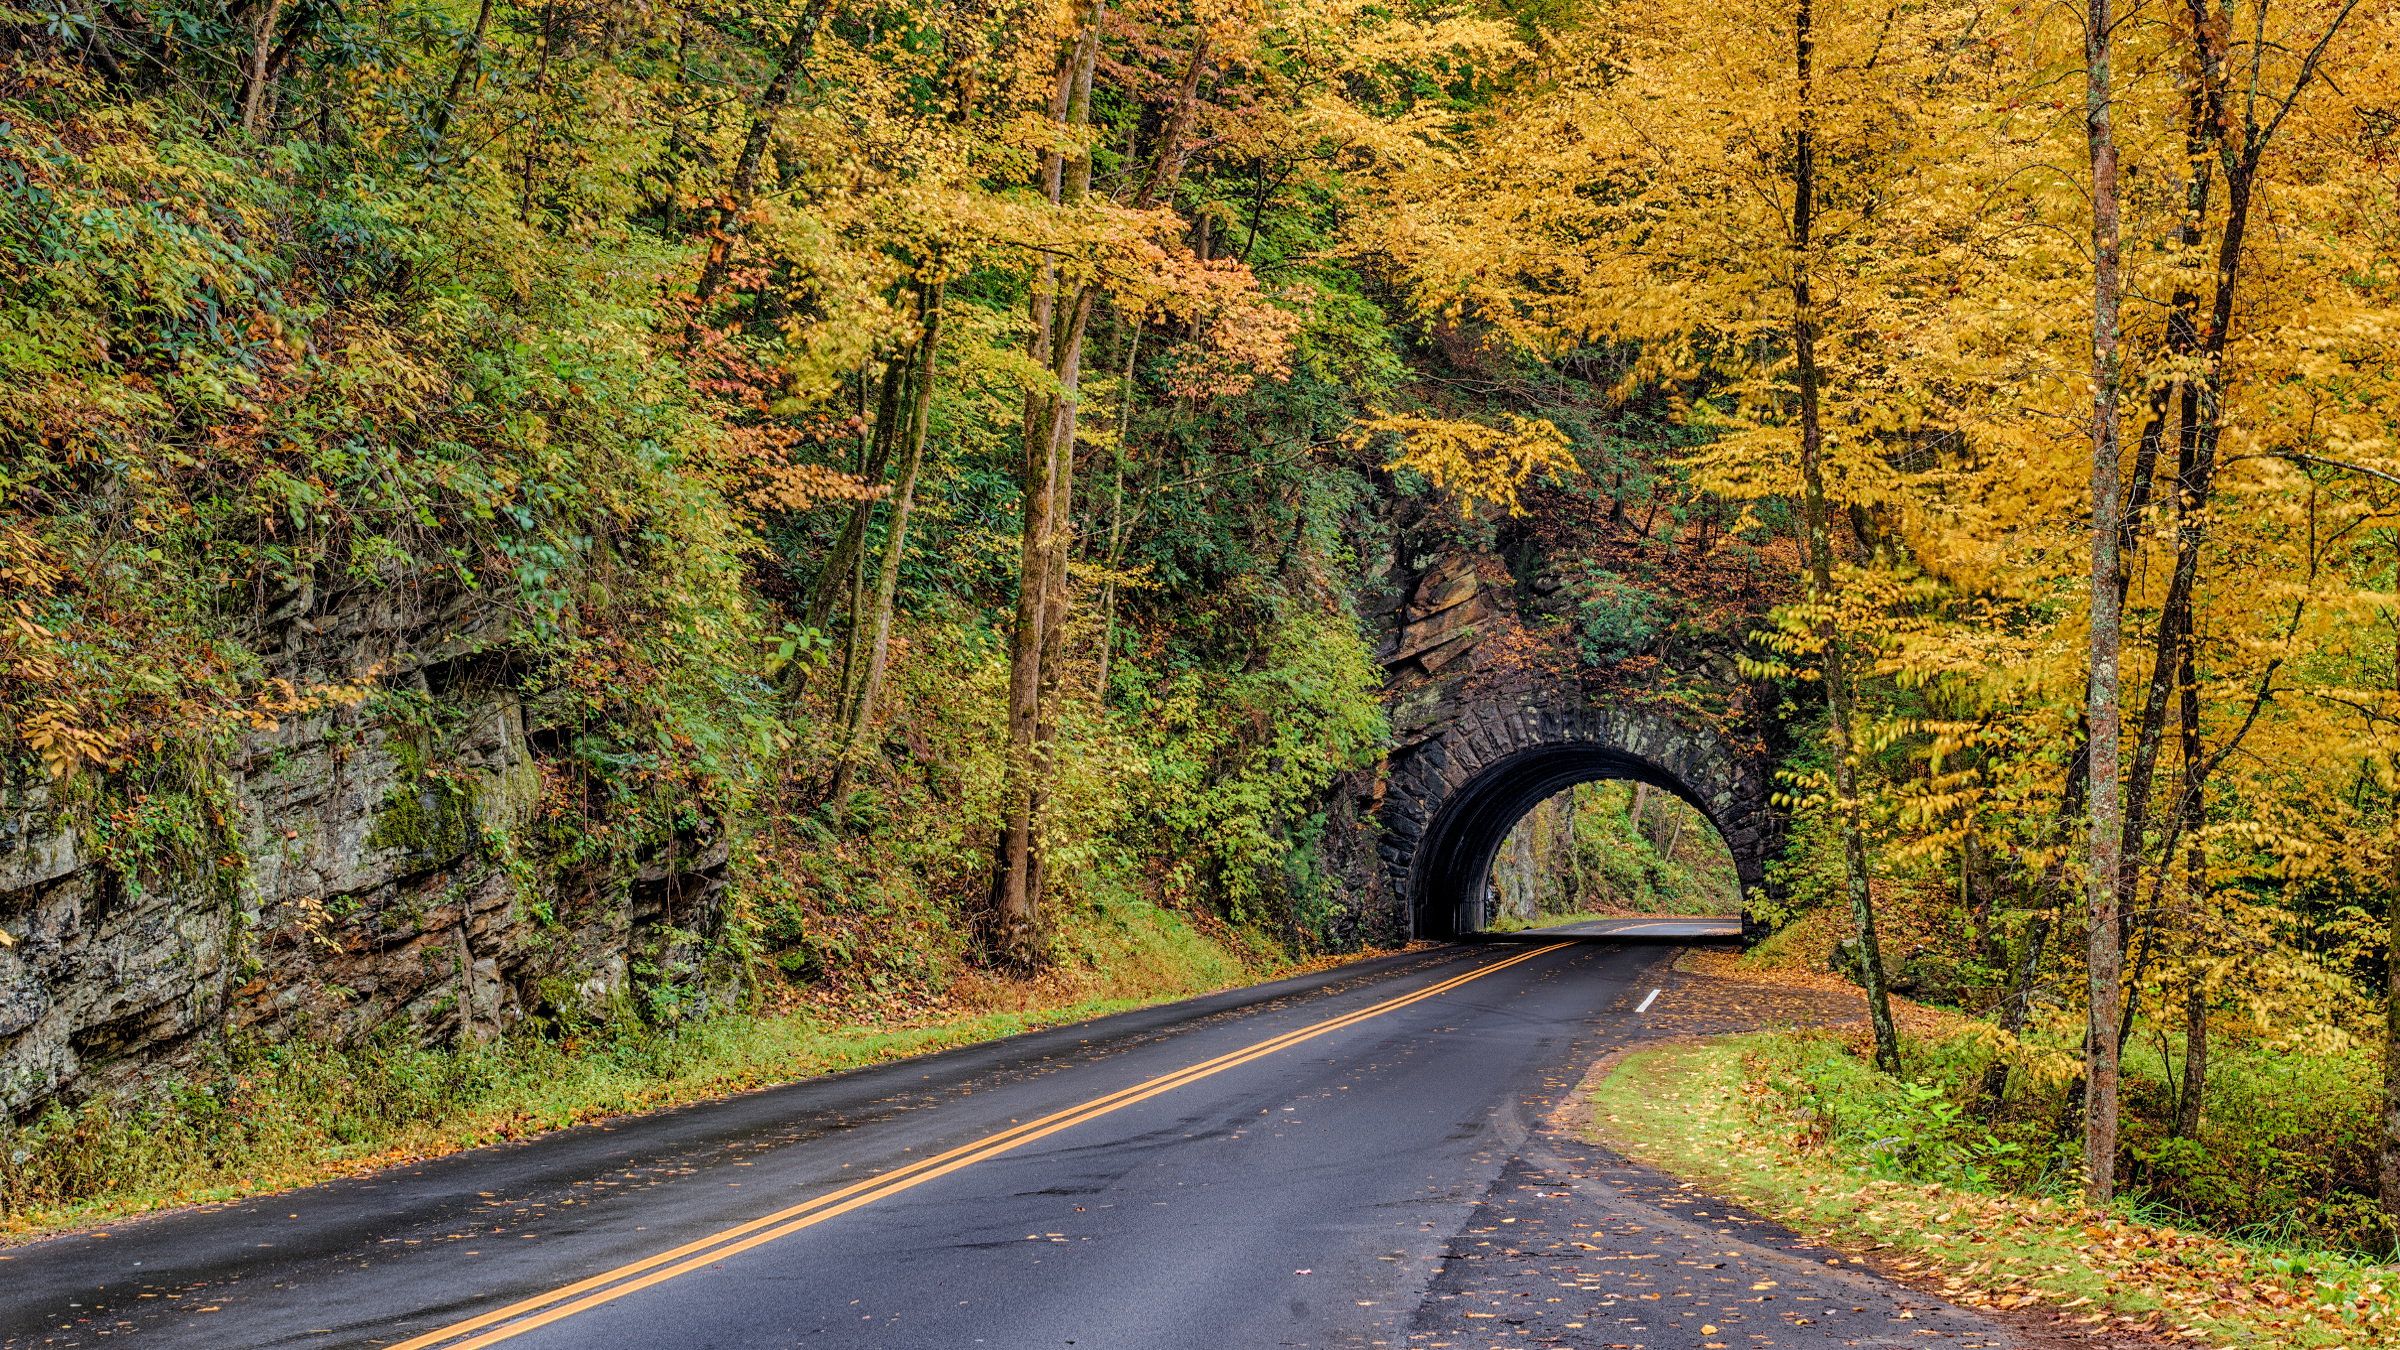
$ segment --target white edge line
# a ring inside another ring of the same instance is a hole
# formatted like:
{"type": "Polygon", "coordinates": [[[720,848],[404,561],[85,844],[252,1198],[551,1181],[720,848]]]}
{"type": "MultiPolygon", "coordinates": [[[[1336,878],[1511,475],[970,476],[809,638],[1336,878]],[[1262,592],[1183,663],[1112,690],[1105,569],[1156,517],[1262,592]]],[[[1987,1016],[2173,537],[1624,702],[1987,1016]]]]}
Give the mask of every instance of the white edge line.
{"type": "Polygon", "coordinates": [[[1658,999],[1663,992],[1663,989],[1653,989],[1636,1009],[1637,1014],[1645,1013],[1654,1001],[1658,999]]]}

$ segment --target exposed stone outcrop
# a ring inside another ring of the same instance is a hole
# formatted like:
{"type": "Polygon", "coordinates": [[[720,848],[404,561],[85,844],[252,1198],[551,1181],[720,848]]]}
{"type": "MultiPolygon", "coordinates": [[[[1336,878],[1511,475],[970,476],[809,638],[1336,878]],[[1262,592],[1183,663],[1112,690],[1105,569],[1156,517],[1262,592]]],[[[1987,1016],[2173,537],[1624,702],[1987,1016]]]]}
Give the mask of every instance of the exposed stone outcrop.
{"type": "Polygon", "coordinates": [[[726,858],[723,839],[698,838],[625,874],[605,875],[536,866],[529,834],[543,790],[538,715],[490,665],[466,606],[454,603],[414,617],[380,589],[321,604],[305,589],[271,616],[279,667],[296,680],[322,680],[380,664],[384,697],[360,707],[324,710],[249,736],[216,772],[231,815],[203,848],[224,850],[235,865],[124,867],[38,773],[0,783],[0,926],[15,942],[0,948],[0,1120],[192,1066],[226,1035],[270,1039],[303,1034],[349,1043],[390,1030],[421,1043],[497,1035],[530,1014],[596,1007],[641,990],[637,969],[668,980],[693,966],[692,935],[711,931],[726,858]]]}

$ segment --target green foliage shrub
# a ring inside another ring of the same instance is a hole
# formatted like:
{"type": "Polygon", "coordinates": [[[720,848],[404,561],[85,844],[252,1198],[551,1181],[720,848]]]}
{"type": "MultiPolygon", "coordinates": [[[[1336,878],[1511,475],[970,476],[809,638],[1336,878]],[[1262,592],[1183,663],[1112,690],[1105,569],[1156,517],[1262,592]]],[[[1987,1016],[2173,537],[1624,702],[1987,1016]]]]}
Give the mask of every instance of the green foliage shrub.
{"type": "Polygon", "coordinates": [[[1323,821],[1314,804],[1338,775],[1373,762],[1389,734],[1377,692],[1382,680],[1346,612],[1287,615],[1267,640],[1260,668],[1235,674],[1191,670],[1169,678],[1130,713],[1148,761],[1137,809],[1145,851],[1165,862],[1169,889],[1210,895],[1235,924],[1262,922],[1294,929],[1303,940],[1318,938],[1330,909],[1326,884],[1308,865],[1308,852],[1323,821]]]}
{"type": "Polygon", "coordinates": [[[1753,1086],[1763,1096],[1776,1123],[1797,1126],[1806,1140],[1831,1152],[1865,1175],[1894,1180],[1929,1181],[1975,1189],[2024,1184],[2038,1176],[2041,1147],[2021,1129],[1988,1130],[1974,1115],[1975,1089],[1991,1055],[1974,1042],[1904,1039],[1905,1078],[1883,1075],[1838,1038],[1816,1033],[1753,1040],[1744,1053],[1753,1086]]]}
{"type": "Polygon", "coordinates": [[[1740,886],[1733,874],[1731,856],[1714,834],[1714,827],[1680,799],[1669,798],[1660,805],[1667,810],[1687,814],[1684,832],[1690,847],[1678,847],[1678,857],[1666,857],[1642,832],[1628,810],[1635,790],[1631,782],[1611,781],[1580,784],[1575,789],[1576,872],[1580,903],[1633,909],[1642,912],[1723,914],[1740,907],[1740,886]],[[1713,865],[1696,865],[1685,857],[1691,852],[1713,859],[1713,865]]]}
{"type": "MultiPolygon", "coordinates": [[[[2119,1178],[2125,1202],[2160,1219],[2221,1233],[2252,1244],[2294,1250],[2338,1250],[2381,1258],[2392,1250],[2389,1225],[2376,1196],[2376,1152],[2381,1106],[2380,1054],[2369,1046],[2333,1054],[2301,1053],[2245,1038],[2227,1038],[2214,1050],[2198,1137],[2173,1136],[2175,1064],[2154,1045],[2129,1044],[2125,1070],[2119,1178]]],[[[1994,1115],[1982,1087],[1995,1053],[1986,1039],[1963,1033],[1902,1039],[1904,1078],[1883,1076],[1839,1037],[1814,1033],[1756,1038],[1744,1048],[1749,1077],[1765,1117],[1869,1176],[2062,1196],[2079,1187],[2082,1142],[2062,1083],[2028,1084],[2021,1070],[2014,1074],[2003,1109],[1994,1115]]]]}
{"type": "Polygon", "coordinates": [[[1573,628],[1576,642],[1585,660],[1594,665],[1614,664],[1649,647],[1670,622],[1653,590],[1632,583],[1613,571],[1586,568],[1569,574],[1562,583],[1575,602],[1573,628]]]}

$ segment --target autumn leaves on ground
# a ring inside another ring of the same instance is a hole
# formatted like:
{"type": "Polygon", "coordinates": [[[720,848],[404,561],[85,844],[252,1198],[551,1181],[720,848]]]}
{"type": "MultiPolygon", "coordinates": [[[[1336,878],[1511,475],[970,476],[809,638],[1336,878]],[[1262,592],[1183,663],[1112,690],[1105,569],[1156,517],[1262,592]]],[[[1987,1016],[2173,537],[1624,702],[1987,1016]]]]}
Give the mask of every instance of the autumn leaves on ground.
{"type": "MultiPolygon", "coordinates": [[[[2351,1346],[2387,1344],[2400,1334],[2400,1279],[2375,1255],[2318,1242],[2289,1222],[2312,1207],[2292,1204],[2281,1232],[2266,1224],[2206,1226],[2156,1204],[2095,1210],[2073,1189],[2003,1182],[2003,1169],[2024,1163],[2002,1132],[1965,1127],[1950,1098],[1990,1063],[1988,1023],[1904,1001],[1896,1008],[1915,1082],[1877,1082],[1869,1068],[1873,1034],[1855,983],[1794,965],[1771,951],[1752,959],[1698,952],[1681,961],[1677,1000],[1694,1038],[1599,1066],[1581,1119],[1595,1138],[1861,1256],[1872,1271],[1936,1297],[1985,1312],[2035,1345],[2351,1346]],[[1812,1028],[1789,1033],[1713,1035],[1728,1019],[1812,1028]]],[[[2250,1184],[2264,1207],[2292,1203],[2289,1194],[2269,1200],[2304,1133],[2245,1141],[2226,1128],[2217,1165],[2234,1172],[2252,1152],[2250,1184]]],[[[2223,1115],[2238,1121],[2263,1109],[2309,1114],[2283,1085],[2225,1101],[2223,1115]]],[[[2361,1111],[2356,1099],[2323,1115],[2361,1111]]]]}
{"type": "MultiPolygon", "coordinates": [[[[0,1204],[16,1231],[547,1125],[1246,980],[1408,940],[1406,907],[1374,850],[1396,657],[1376,627],[1443,558],[1526,602],[1488,650],[1687,717],[1774,763],[1789,827],[1750,912],[1780,930],[1741,968],[1782,987],[1855,983],[1864,1032],[1764,1034],[1629,1063],[1602,1095],[1680,1073],[1693,1147],[1627,1139],[1806,1221],[1914,1249],[1965,1291],[2232,1344],[2364,1343],[2383,1337],[2400,1186],[2400,651],[2398,14],[2350,0],[2014,8],[1805,0],[1498,0],[1459,6],[1191,0],[590,4],[122,0],[0,11],[0,809],[0,1204]],[[72,915],[192,984],[67,1029],[72,915]],[[305,761],[319,791],[248,795],[305,761]],[[373,962],[402,939],[419,980],[373,962]]],[[[1504,918],[1720,909],[1732,874],[1681,802],[1586,783],[1530,817],[1493,877],[1504,918]]]]}

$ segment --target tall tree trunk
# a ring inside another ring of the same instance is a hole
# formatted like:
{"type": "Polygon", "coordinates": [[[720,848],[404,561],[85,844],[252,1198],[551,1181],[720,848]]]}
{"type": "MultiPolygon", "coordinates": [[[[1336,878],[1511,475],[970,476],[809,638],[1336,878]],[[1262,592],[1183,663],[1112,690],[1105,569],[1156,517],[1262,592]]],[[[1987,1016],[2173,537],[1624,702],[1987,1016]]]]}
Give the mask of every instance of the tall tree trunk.
{"type": "MultiPolygon", "coordinates": [[[[1082,326],[1088,321],[1094,292],[1084,285],[1061,307],[1056,266],[1046,260],[1037,271],[1029,305],[1029,357],[1054,377],[1053,387],[1028,392],[1023,428],[1022,504],[1018,597],[1010,647],[1007,722],[1010,744],[993,886],[995,947],[1011,961],[1029,965],[1036,957],[1042,882],[1038,839],[1041,787],[1047,772],[1042,735],[1043,668],[1053,596],[1052,564],[1059,558],[1053,534],[1061,528],[1065,504],[1057,500],[1062,443],[1061,416],[1065,413],[1067,454],[1071,454],[1072,409],[1064,393],[1065,358],[1071,354],[1079,367],[1082,326]]],[[[1082,131],[1070,118],[1079,107],[1088,115],[1087,55],[1096,55],[1099,6],[1094,0],[1078,7],[1074,40],[1062,51],[1050,109],[1052,124],[1062,138],[1082,131]]],[[[1042,151],[1036,177],[1051,204],[1062,204],[1067,188],[1067,163],[1062,151],[1050,146],[1042,151]]]]}
{"type": "MultiPolygon", "coordinates": [[[[1043,605],[1034,780],[1030,816],[1036,833],[1029,862],[1027,906],[1037,917],[1042,911],[1048,879],[1039,834],[1050,779],[1056,767],[1060,701],[1063,696],[1064,648],[1072,597],[1070,563],[1075,538],[1074,505],[1081,364],[1086,332],[1097,298],[1097,288],[1088,282],[1078,287],[1052,344],[1052,369],[1057,381],[1050,422],[1054,459],[1053,500],[1043,580],[1043,605]]],[[[1093,80],[1105,3],[1095,4],[1075,50],[1063,125],[1079,134],[1089,127],[1093,80]]],[[[1080,151],[1062,163],[1054,201],[1064,209],[1081,206],[1088,194],[1092,163],[1088,151],[1080,151]]]]}
{"type": "Polygon", "coordinates": [[[832,11],[831,0],[810,0],[789,36],[772,78],[762,93],[723,202],[719,206],[714,234],[696,293],[705,301],[720,290],[730,271],[732,248],[756,199],[757,179],[779,115],[787,104],[799,70],[813,53],[814,41],[832,11]]]}
{"type": "Polygon", "coordinates": [[[1056,765],[1059,703],[1062,693],[1064,643],[1071,603],[1070,548],[1075,533],[1072,515],[1081,352],[1097,290],[1087,285],[1079,290],[1063,317],[1054,355],[1060,389],[1051,406],[1051,502],[1041,579],[1042,596],[1031,797],[1028,817],[1034,830],[1028,867],[1026,905],[1030,914],[1039,916],[1048,881],[1038,833],[1049,782],[1056,765]]]}
{"type": "MultiPolygon", "coordinates": [[[[2180,805],[2182,830],[2187,841],[2184,895],[2188,930],[2195,945],[2200,935],[2201,907],[2207,899],[2206,850],[2203,837],[2205,762],[2202,743],[2194,636],[2188,609],[2178,648],[2179,729],[2184,781],[2180,805]]],[[[2204,979],[2194,978],[2187,992],[2185,1066],[2175,1132],[2183,1138],[2197,1138],[2208,1069],[2208,1024],[2209,1000],[2204,979]]]]}
{"type": "MultiPolygon", "coordinates": [[[[2388,1222],[2400,1229],[2400,890],[2387,902],[2386,989],[2386,1029],[2385,1074],[2379,1166],[2380,1197],[2388,1222]]],[[[2392,807],[2395,819],[2393,844],[2395,880],[2400,882],[2400,791],[2395,792],[2392,807]]]]}
{"type": "Polygon", "coordinates": [[[546,106],[543,99],[548,67],[556,45],[554,4],[545,4],[540,12],[538,33],[539,55],[530,90],[534,111],[528,132],[522,168],[519,213],[520,222],[529,220],[539,149],[544,135],[546,106]]]}
{"type": "MultiPolygon", "coordinates": [[[[823,630],[841,603],[844,589],[861,555],[875,502],[867,500],[854,503],[849,519],[815,579],[803,615],[803,626],[823,630]]],[[[858,468],[861,480],[871,485],[883,482],[892,449],[898,438],[898,410],[911,362],[897,358],[886,362],[872,426],[867,429],[858,468]]]]}
{"type": "MultiPolygon", "coordinates": [[[[2181,375],[2153,395],[2150,418],[2140,438],[2131,497],[2120,526],[2117,592],[2120,613],[2130,585],[2140,529],[2150,503],[2156,461],[2172,414],[2177,451],[2175,498],[2177,552],[2169,586],[2160,608],[2153,645],[2154,657],[2135,745],[2134,761],[2125,781],[2118,882],[2120,951],[2130,949],[2137,918],[2133,908],[2165,722],[2196,590],[2200,516],[2209,495],[2211,474],[2196,462],[2197,389],[2181,375]]],[[[2176,242],[2185,250],[2198,249],[2211,193],[2205,106],[2196,87],[2187,97],[2184,109],[2186,158],[2183,216],[2176,242]]],[[[2200,351],[2199,293],[2179,279],[2168,306],[2166,355],[2173,368],[2183,371],[2200,351]]]]}
{"type": "Polygon", "coordinates": [[[1995,965],[2005,956],[1995,935],[1995,897],[1993,884],[1986,867],[1978,829],[1970,811],[1962,837],[1960,859],[1962,886],[1967,907],[1972,947],[1977,963],[1995,965]]]}
{"type": "MultiPolygon", "coordinates": [[[[1069,566],[1076,534],[1073,517],[1082,355],[1090,317],[1097,300],[1097,289],[1088,284],[1079,288],[1053,346],[1053,369],[1057,379],[1056,403],[1052,413],[1051,433],[1057,442],[1053,516],[1045,574],[1042,663],[1043,714],[1036,734],[1044,748],[1055,743],[1065,635],[1072,596],[1069,566]]],[[[1079,130],[1088,127],[1093,76],[1099,45],[1099,20],[1105,5],[1097,7],[1077,49],[1065,125],[1079,130]]],[[[1091,169],[1089,154],[1079,154],[1064,164],[1058,201],[1063,208],[1081,206],[1088,194],[1091,169]]],[[[1038,884],[1034,901],[1039,908],[1038,884]]]]}
{"type": "MultiPolygon", "coordinates": [[[[2256,120],[2259,65],[2265,48],[2254,49],[2244,108],[2237,116],[2227,29],[2201,0],[2185,0],[2195,74],[2187,122],[2196,130],[2189,145],[2194,175],[2183,242],[2194,246],[2207,193],[2198,169],[2205,151],[2213,148],[2227,188],[2227,215],[2216,251],[2213,296],[2207,323],[2196,343],[2198,370],[2179,384],[2178,561],[2172,589],[2183,592],[2176,609],[2179,628],[2178,676],[2184,766],[2180,827],[2188,842],[2186,897],[2196,924],[2206,896],[2205,781],[2248,730],[2248,722],[2212,756],[2204,756],[2200,739],[2195,644],[2190,595],[2203,539],[2202,513],[2211,489],[2223,427],[2224,364],[2235,307],[2235,293],[2259,164],[2289,109],[2313,81],[2329,44],[2357,7],[2357,0],[2344,0],[2304,58],[2292,85],[2264,126],[2256,120]]],[[[2207,991],[2196,978],[2186,996],[2186,1067],[2176,1123],[2178,1134],[2192,1138],[2198,1131],[2208,1066],[2207,991]]],[[[2400,1056],[2387,1048],[2386,1138],[2381,1163],[2381,1191],[2387,1214],[2400,1211],[2400,1056]]],[[[2400,907],[2395,907],[2392,940],[2400,950],[2400,907]]],[[[2179,293],[2172,313],[2183,316],[2185,297],[2179,293]]]]}
{"type": "Polygon", "coordinates": [[[2091,1203],[2106,1204],[2114,1195],[2118,1116],[2118,1023],[2122,974],[2119,889],[2123,823],[2120,792],[2120,753],[2119,448],[2120,290],[2118,167],[2114,128],[2112,0],[2086,0],[2086,126],[2091,171],[2093,288],[2091,447],[2090,689],[2087,712],[2090,740],[2089,830],[2086,887],[2090,906],[2084,1127],[2086,1196],[2091,1203]]]}
{"type": "MultiPolygon", "coordinates": [[[[2174,1132],[2177,1137],[2194,1139],[2198,1138],[2208,1067],[2208,1024],[2209,1002],[2203,982],[2194,978],[2186,994],[2184,1071],[2174,1132]]],[[[2392,1164],[2388,1152],[2384,1170],[2387,1214],[2391,1211],[2392,1164]]],[[[2387,1110],[2387,1131],[2392,1123],[2387,1110]]]]}
{"type": "Polygon", "coordinates": [[[1035,924],[1034,819],[1043,619],[1046,611],[1048,549],[1056,452],[1045,426],[1041,435],[1027,437],[1021,491],[1023,504],[1017,610],[1012,634],[1006,716],[1010,742],[995,882],[995,946],[1011,960],[1030,964],[1037,952],[1035,924]]]}
{"type": "Polygon", "coordinates": [[[1119,392],[1119,425],[1114,460],[1114,478],[1110,508],[1110,523],[1101,604],[1102,632],[1096,680],[1096,700],[1105,704],[1112,656],[1118,569],[1122,561],[1124,541],[1124,482],[1136,363],[1142,331],[1137,321],[1130,336],[1119,392]]]}
{"type": "Polygon", "coordinates": [[[1804,525],[1814,598],[1824,609],[1816,628],[1836,765],[1835,780],[1847,891],[1861,947],[1860,971],[1873,1028],[1878,1067],[1895,1076],[1900,1070],[1896,1028],[1891,1014],[1864,845],[1852,719],[1852,701],[1842,637],[1834,612],[1836,594],[1832,578],[1831,509],[1825,492],[1819,368],[1810,257],[1815,199],[1813,72],[1814,49],[1813,0],[1800,0],[1797,10],[1796,67],[1800,98],[1796,138],[1791,291],[1794,305],[1794,346],[1801,408],[1800,455],[1804,492],[1804,525]]]}
{"type": "Polygon", "coordinates": [[[852,710],[845,745],[835,775],[832,799],[837,805],[849,797],[855,767],[861,757],[888,660],[889,637],[898,580],[905,553],[907,526],[929,429],[929,410],[941,329],[942,284],[934,282],[921,296],[922,333],[916,354],[911,418],[905,435],[907,446],[894,492],[885,548],[876,590],[869,661],[852,710]]]}
{"type": "MultiPolygon", "coordinates": [[[[2387,897],[2386,988],[2386,1035],[2384,1099],[2379,1164],[2380,1198],[2389,1224],[2400,1231],[2400,887],[2387,897]]],[[[2400,782],[2396,782],[2391,798],[2391,861],[2396,880],[2400,880],[2400,782]]],[[[2400,694],[2400,644],[2395,645],[2393,676],[2394,693],[2400,694]]],[[[2396,566],[2400,566],[2400,538],[2396,538],[2396,566]]]]}
{"type": "Polygon", "coordinates": [[[240,128],[247,137],[257,132],[269,82],[269,68],[276,28],[284,0],[264,0],[253,34],[252,49],[244,65],[244,83],[241,101],[240,128]]]}
{"type": "Polygon", "coordinates": [[[1132,204],[1134,210],[1147,210],[1160,201],[1172,203],[1184,158],[1185,144],[1197,117],[1197,88],[1212,48],[1209,34],[1203,29],[1196,41],[1185,75],[1178,88],[1176,106],[1160,139],[1159,152],[1132,204]]]}
{"type": "Polygon", "coordinates": [[[846,608],[847,628],[845,633],[841,681],[836,702],[836,716],[846,724],[863,671],[866,627],[866,552],[863,547],[853,554],[848,586],[849,594],[846,608]]]}

